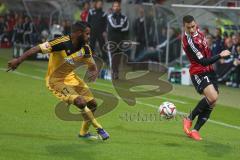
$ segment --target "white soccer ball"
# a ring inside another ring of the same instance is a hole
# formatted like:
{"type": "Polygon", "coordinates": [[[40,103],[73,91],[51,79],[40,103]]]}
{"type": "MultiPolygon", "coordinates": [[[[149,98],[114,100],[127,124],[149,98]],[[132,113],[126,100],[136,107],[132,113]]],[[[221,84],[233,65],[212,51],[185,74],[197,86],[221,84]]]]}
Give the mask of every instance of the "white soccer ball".
{"type": "Polygon", "coordinates": [[[176,107],[173,103],[169,102],[163,102],[159,107],[158,111],[161,116],[165,118],[170,119],[175,117],[177,113],[176,107]]]}

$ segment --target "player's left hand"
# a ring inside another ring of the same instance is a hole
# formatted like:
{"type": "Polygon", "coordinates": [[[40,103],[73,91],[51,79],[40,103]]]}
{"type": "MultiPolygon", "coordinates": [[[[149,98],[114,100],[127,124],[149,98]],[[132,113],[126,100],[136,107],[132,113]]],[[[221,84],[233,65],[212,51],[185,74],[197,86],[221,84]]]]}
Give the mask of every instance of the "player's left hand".
{"type": "Polygon", "coordinates": [[[220,54],[221,58],[229,57],[231,53],[229,50],[223,50],[220,54]]]}

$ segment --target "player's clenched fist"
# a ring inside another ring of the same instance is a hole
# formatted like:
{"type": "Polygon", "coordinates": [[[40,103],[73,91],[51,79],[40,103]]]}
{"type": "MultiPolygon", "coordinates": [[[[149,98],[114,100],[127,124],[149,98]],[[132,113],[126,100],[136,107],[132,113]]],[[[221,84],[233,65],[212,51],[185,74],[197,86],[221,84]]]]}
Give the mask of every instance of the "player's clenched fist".
{"type": "Polygon", "coordinates": [[[227,57],[230,56],[231,52],[227,50],[225,50],[220,53],[221,58],[227,57]]]}

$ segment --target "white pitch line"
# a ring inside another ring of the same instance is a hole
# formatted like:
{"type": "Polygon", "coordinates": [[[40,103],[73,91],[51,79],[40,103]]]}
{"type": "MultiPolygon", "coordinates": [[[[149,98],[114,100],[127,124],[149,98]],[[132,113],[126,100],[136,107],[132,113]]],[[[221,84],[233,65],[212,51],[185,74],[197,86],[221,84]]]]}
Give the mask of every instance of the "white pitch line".
{"type": "MultiPolygon", "coordinates": [[[[222,126],[236,129],[240,130],[240,126],[231,125],[226,123],[221,122],[209,119],[208,121],[215,124],[222,125],[222,126]]],[[[144,105],[154,108],[159,108],[156,106],[151,104],[147,104],[143,102],[138,101],[140,102],[137,103],[144,105]]],[[[178,111],[176,112],[180,115],[187,115],[189,114],[184,112],[178,111]]]]}
{"type": "MultiPolygon", "coordinates": [[[[11,72],[13,71],[8,71],[13,73],[14,73],[14,74],[22,76],[27,77],[34,79],[40,80],[44,80],[44,78],[38,76],[34,76],[20,72],[16,71],[11,72]]],[[[4,68],[0,68],[1,71],[6,71],[6,69],[4,68]]]]}
{"type": "MultiPolygon", "coordinates": [[[[214,124],[220,125],[226,127],[235,129],[240,130],[240,126],[231,125],[226,123],[221,122],[209,119],[208,121],[214,124]]],[[[27,74],[16,71],[12,72],[12,73],[22,76],[38,80],[44,81],[44,78],[38,76],[34,76],[27,74]]],[[[158,108],[158,106],[150,104],[145,103],[138,100],[136,101],[138,105],[139,104],[154,108],[158,108]]],[[[178,111],[178,114],[183,115],[187,115],[187,113],[178,111]]],[[[6,71],[6,69],[4,68],[0,68],[1,71],[6,71]]],[[[118,95],[117,98],[120,98],[118,95]]],[[[104,85],[106,85],[105,83],[104,85]]]]}
{"type": "Polygon", "coordinates": [[[34,69],[34,70],[42,73],[46,73],[47,71],[43,69],[34,69]]]}
{"type": "Polygon", "coordinates": [[[169,98],[162,96],[158,96],[156,97],[164,100],[167,100],[178,103],[183,104],[188,104],[188,102],[183,101],[170,98],[169,98]]]}

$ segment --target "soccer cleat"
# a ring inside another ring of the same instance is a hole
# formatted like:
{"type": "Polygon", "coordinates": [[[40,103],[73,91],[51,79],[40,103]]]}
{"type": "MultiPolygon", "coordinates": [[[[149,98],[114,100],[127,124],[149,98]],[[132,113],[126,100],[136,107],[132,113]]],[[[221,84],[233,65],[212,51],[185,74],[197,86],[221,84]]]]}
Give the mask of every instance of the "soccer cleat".
{"type": "Polygon", "coordinates": [[[92,140],[98,139],[98,136],[96,136],[88,132],[89,133],[87,133],[84,135],[82,135],[78,134],[79,139],[80,138],[92,140]]]}
{"type": "Polygon", "coordinates": [[[192,130],[189,136],[195,140],[197,141],[201,141],[202,139],[198,131],[196,130],[192,130]]]}
{"type": "Polygon", "coordinates": [[[103,129],[102,128],[98,128],[97,131],[97,132],[101,138],[103,140],[107,140],[109,138],[109,134],[103,129]]]}
{"type": "Polygon", "coordinates": [[[185,133],[189,136],[191,132],[190,129],[192,125],[192,121],[190,119],[186,118],[184,118],[183,121],[183,129],[185,133]]]}

